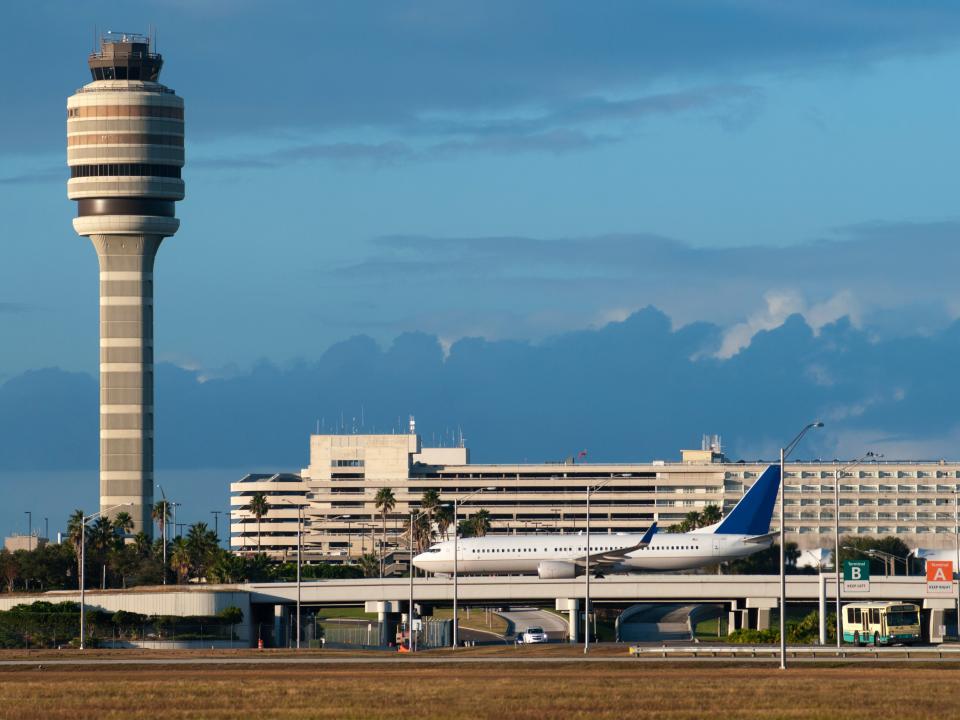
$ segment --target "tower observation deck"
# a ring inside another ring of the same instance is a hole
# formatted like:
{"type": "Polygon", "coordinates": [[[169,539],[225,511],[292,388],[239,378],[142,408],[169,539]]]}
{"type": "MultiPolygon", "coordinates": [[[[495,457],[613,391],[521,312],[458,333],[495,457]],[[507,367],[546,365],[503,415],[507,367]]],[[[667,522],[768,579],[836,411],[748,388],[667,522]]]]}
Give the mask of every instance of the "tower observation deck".
{"type": "Polygon", "coordinates": [[[68,197],[77,202],[77,217],[72,221],[76,232],[91,239],[99,259],[100,324],[100,509],[126,503],[134,522],[133,532],[152,534],[154,409],[153,400],[153,271],[155,255],[163,239],[176,233],[180,222],[175,216],[175,202],[185,197],[181,170],[184,164],[184,107],[182,99],[158,81],[163,57],[152,51],[150,41],[142,35],[108,33],[87,60],[93,80],[67,99],[67,159],[70,170],[68,197]]]}

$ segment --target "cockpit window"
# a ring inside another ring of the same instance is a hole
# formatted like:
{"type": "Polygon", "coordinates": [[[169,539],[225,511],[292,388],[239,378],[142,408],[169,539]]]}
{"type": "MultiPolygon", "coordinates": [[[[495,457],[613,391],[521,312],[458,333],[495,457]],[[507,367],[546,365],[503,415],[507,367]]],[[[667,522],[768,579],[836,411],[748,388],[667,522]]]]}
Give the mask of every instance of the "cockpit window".
{"type": "Polygon", "coordinates": [[[425,551],[431,553],[437,553],[441,552],[441,548],[438,546],[434,546],[425,551]]]}

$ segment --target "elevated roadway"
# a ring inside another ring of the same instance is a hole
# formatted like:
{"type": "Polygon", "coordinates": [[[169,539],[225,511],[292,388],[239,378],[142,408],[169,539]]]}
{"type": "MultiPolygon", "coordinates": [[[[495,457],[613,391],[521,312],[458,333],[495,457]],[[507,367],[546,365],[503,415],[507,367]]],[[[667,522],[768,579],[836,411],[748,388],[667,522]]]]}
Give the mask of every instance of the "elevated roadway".
{"type": "MultiPolygon", "coordinates": [[[[591,581],[591,599],[597,603],[635,603],[696,605],[715,602],[726,606],[730,628],[749,626],[763,629],[769,625],[771,611],[779,605],[779,578],[775,575],[722,575],[638,574],[614,575],[591,581]]],[[[296,582],[152,587],[87,592],[87,603],[108,611],[124,610],[146,614],[190,615],[213,614],[228,605],[236,605],[245,611],[271,605],[279,616],[290,611],[297,598],[296,582]]],[[[572,638],[584,593],[584,579],[544,580],[534,576],[466,576],[459,579],[459,601],[464,604],[517,605],[548,602],[569,613],[572,638]]],[[[363,605],[387,613],[405,612],[411,590],[408,578],[362,579],[309,581],[301,584],[301,599],[304,606],[363,605]]],[[[897,576],[871,579],[869,592],[843,593],[843,600],[895,600],[916,602],[929,612],[930,639],[938,640],[936,630],[943,625],[943,611],[954,607],[957,595],[956,583],[951,593],[928,596],[924,577],[897,576]]],[[[835,598],[836,580],[834,575],[787,575],[787,599],[791,602],[817,602],[821,597],[830,602],[835,598]]],[[[414,602],[421,605],[452,604],[454,583],[447,577],[416,578],[413,592],[414,602]]],[[[77,591],[57,591],[40,594],[0,596],[0,611],[20,603],[42,600],[53,602],[79,599],[77,591]]]]}

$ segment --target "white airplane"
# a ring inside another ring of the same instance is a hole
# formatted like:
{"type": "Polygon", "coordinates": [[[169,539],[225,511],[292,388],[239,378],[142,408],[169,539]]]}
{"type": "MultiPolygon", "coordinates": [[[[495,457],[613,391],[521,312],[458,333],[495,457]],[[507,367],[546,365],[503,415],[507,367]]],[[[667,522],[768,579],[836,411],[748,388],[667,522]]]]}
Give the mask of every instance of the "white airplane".
{"type": "MultiPolygon", "coordinates": [[[[745,557],[772,545],[773,534],[769,532],[773,509],[780,483],[779,465],[770,465],[726,517],[714,525],[687,534],[657,533],[656,522],[643,534],[589,534],[590,571],[600,576],[608,572],[623,572],[691,569],[745,557]]],[[[568,579],[584,574],[587,557],[586,534],[554,534],[496,535],[458,539],[457,572],[463,574],[535,574],[544,579],[568,579]]],[[[454,570],[454,540],[439,542],[413,558],[413,564],[419,569],[438,574],[451,574],[454,570]]]]}

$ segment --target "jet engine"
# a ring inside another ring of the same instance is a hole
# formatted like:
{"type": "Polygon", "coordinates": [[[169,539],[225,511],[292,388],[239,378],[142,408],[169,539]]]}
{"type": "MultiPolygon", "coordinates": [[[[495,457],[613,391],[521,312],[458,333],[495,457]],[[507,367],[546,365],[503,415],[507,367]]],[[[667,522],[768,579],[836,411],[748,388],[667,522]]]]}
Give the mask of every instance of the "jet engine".
{"type": "Polygon", "coordinates": [[[574,563],[559,561],[544,561],[539,563],[538,568],[538,576],[542,579],[571,579],[576,577],[578,573],[578,567],[574,563]]]}

